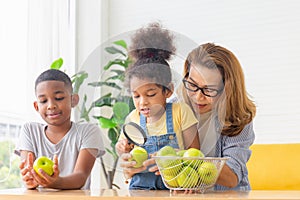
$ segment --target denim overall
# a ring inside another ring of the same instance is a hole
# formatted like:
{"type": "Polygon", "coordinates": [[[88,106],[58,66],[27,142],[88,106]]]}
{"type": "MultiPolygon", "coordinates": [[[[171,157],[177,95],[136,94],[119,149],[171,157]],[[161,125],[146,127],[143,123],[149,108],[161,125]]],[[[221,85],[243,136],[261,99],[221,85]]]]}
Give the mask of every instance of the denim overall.
{"type": "MultiPolygon", "coordinates": [[[[155,152],[156,152],[163,147],[167,145],[171,146],[174,148],[179,148],[177,140],[176,134],[173,129],[172,107],[172,103],[167,103],[166,108],[166,120],[167,134],[162,135],[158,136],[149,136],[147,130],[146,124],[146,120],[145,116],[141,115],[140,116],[140,124],[141,126],[144,130],[147,136],[147,140],[146,142],[142,147],[146,149],[149,155],[155,152]]],[[[161,176],[157,175],[156,175],[152,172],[146,170],[133,176],[129,186],[129,189],[134,189],[155,190],[167,190],[162,180],[161,176]]]]}

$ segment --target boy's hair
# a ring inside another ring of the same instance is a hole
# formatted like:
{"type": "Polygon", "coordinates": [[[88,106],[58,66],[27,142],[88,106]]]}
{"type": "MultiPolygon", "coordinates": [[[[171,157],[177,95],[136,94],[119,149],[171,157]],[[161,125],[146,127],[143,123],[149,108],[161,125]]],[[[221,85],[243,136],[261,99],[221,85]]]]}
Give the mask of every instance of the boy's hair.
{"type": "Polygon", "coordinates": [[[159,23],[150,23],[147,27],[138,29],[131,39],[132,44],[129,48],[129,58],[133,61],[131,66],[126,70],[125,82],[125,86],[130,89],[130,81],[132,77],[136,77],[140,79],[148,79],[163,87],[163,89],[171,89],[169,87],[172,80],[171,70],[168,61],[171,56],[175,54],[176,49],[173,43],[174,36],[167,29],[163,29],[159,23]]]}
{"type": "Polygon", "coordinates": [[[44,81],[60,81],[64,83],[66,87],[70,89],[71,93],[72,91],[72,84],[71,80],[67,74],[59,70],[54,69],[50,69],[41,73],[37,78],[35,82],[35,91],[36,89],[38,84],[44,81]]]}

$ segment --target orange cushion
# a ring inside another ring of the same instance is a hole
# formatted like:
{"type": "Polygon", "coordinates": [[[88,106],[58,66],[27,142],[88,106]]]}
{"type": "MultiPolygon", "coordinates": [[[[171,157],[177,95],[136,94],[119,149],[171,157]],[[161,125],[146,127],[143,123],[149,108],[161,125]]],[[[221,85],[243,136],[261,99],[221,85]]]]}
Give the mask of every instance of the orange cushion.
{"type": "Polygon", "coordinates": [[[247,165],[249,173],[249,180],[253,191],[254,190],[300,190],[300,143],[295,144],[255,144],[250,147],[252,154],[249,161],[247,165]]]}

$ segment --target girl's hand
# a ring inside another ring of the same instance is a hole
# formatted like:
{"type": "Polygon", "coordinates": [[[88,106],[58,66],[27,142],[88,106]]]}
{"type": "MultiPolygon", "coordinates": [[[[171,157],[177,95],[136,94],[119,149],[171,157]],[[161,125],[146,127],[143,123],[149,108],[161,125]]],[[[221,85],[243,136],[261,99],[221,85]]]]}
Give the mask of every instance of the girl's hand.
{"type": "MultiPolygon", "coordinates": [[[[156,175],[160,175],[160,173],[157,165],[156,164],[155,159],[153,158],[151,158],[147,160],[143,163],[145,166],[155,165],[151,167],[148,169],[148,171],[156,173],[154,174],[156,175]]],[[[150,157],[152,157],[151,154],[150,157]]]]}
{"type": "Polygon", "coordinates": [[[39,170],[40,175],[36,173],[34,169],[31,170],[32,175],[33,173],[34,178],[38,184],[44,187],[49,187],[58,181],[59,177],[59,172],[60,174],[58,167],[58,159],[57,155],[54,155],[53,162],[54,162],[53,169],[53,174],[51,176],[47,174],[44,170],[40,169],[39,170]]]}
{"type": "Polygon", "coordinates": [[[26,188],[30,189],[34,189],[38,186],[38,182],[35,180],[34,176],[31,172],[33,169],[33,155],[30,151],[27,155],[27,156],[26,160],[23,160],[19,166],[20,171],[21,173],[22,179],[26,186],[26,188]]]}
{"type": "Polygon", "coordinates": [[[134,146],[133,144],[129,144],[127,139],[125,139],[118,141],[116,144],[116,149],[119,155],[123,154],[124,153],[128,153],[132,150],[134,146]]]}
{"type": "Polygon", "coordinates": [[[134,161],[130,161],[128,160],[132,157],[130,153],[124,153],[121,155],[121,159],[120,166],[123,168],[123,172],[126,179],[130,179],[131,177],[137,173],[141,172],[147,169],[147,166],[143,166],[139,168],[134,168],[133,166],[137,163],[134,161]]]}

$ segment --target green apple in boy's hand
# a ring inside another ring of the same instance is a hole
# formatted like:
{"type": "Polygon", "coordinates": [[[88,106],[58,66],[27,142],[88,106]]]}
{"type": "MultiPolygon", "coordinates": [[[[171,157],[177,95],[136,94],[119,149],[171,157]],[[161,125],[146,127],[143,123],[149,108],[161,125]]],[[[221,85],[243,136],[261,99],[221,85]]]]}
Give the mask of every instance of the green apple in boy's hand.
{"type": "Polygon", "coordinates": [[[218,172],[217,168],[215,164],[211,162],[203,162],[198,168],[197,170],[201,180],[204,184],[213,184],[216,180],[218,173],[218,172]]]}
{"type": "Polygon", "coordinates": [[[39,169],[43,169],[41,170],[45,171],[50,177],[53,173],[53,168],[54,162],[52,160],[45,156],[40,156],[42,157],[37,158],[34,163],[33,166],[33,168],[38,175],[42,176],[40,172],[39,173],[39,169]]]}
{"type": "Polygon", "coordinates": [[[148,154],[146,150],[144,148],[140,147],[134,147],[130,152],[130,153],[132,157],[129,159],[127,160],[131,161],[135,161],[136,163],[137,164],[132,167],[137,168],[138,168],[143,166],[143,162],[147,160],[148,158],[148,154]]]}

